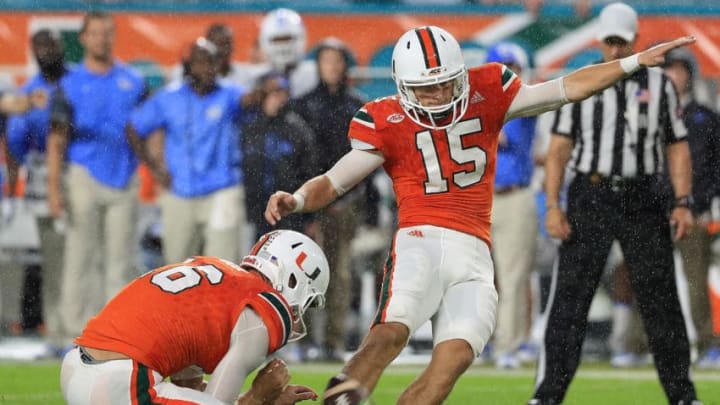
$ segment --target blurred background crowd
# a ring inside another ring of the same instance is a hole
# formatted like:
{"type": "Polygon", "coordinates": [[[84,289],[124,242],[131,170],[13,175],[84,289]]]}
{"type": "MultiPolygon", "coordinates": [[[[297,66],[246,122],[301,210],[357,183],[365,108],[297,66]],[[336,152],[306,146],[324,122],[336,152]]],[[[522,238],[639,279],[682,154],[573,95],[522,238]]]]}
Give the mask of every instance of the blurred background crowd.
{"type": "MultiPolygon", "coordinates": [[[[594,38],[597,11],[608,2],[584,0],[400,0],[370,1],[328,0],[297,8],[274,8],[257,1],[25,1],[0,6],[0,126],[3,191],[0,222],[0,357],[40,357],[61,355],[89,318],[130,279],[150,269],[197,254],[217,255],[237,262],[259,236],[270,229],[262,215],[268,196],[277,189],[294,191],[303,180],[324,172],[351,147],[345,136],[351,117],[364,102],[397,92],[390,76],[390,52],[397,36],[410,27],[429,23],[445,27],[460,39],[470,66],[493,61],[508,65],[528,83],[601,60],[594,38]]],[[[543,162],[551,125],[549,115],[508,124],[500,144],[493,224],[494,253],[500,298],[498,330],[481,360],[512,370],[535,360],[557,246],[544,230],[543,162]]],[[[313,315],[312,339],[283,353],[289,361],[338,361],[357,346],[374,313],[377,290],[395,219],[395,202],[389,179],[381,172],[320,213],[283,219],[282,227],[305,232],[325,248],[333,273],[325,310],[313,315]]],[[[718,109],[718,55],[720,8],[698,1],[651,1],[628,1],[640,11],[639,49],[686,33],[698,36],[698,44],[676,61],[690,79],[695,100],[711,110],[718,109]]],[[[623,254],[613,251],[607,263],[607,271],[590,312],[590,327],[583,353],[589,358],[608,360],[616,367],[640,367],[649,361],[641,332],[633,333],[632,296],[622,278],[623,254]]],[[[720,263],[717,250],[720,203],[715,195],[715,205],[697,213],[706,253],[714,242],[716,256],[706,260],[704,278],[687,283],[679,252],[677,276],[699,367],[720,368],[720,263]],[[709,292],[702,317],[690,316],[696,289],[709,292]]],[[[414,336],[406,357],[423,352],[432,343],[428,326],[414,336]]],[[[708,147],[720,151],[720,131],[708,147]]],[[[710,189],[720,178],[707,178],[710,189]]]]}

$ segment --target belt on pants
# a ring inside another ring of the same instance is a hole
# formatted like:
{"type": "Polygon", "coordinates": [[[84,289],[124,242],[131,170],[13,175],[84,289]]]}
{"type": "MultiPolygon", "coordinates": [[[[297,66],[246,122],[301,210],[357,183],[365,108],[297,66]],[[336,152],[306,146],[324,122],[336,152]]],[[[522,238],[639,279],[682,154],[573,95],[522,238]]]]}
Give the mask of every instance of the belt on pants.
{"type": "Polygon", "coordinates": [[[593,185],[599,186],[602,185],[607,185],[611,187],[615,190],[626,189],[644,185],[650,185],[655,178],[655,176],[650,175],[646,175],[634,177],[626,177],[614,175],[608,176],[598,173],[592,173],[588,174],[582,173],[578,173],[576,177],[593,185]]]}

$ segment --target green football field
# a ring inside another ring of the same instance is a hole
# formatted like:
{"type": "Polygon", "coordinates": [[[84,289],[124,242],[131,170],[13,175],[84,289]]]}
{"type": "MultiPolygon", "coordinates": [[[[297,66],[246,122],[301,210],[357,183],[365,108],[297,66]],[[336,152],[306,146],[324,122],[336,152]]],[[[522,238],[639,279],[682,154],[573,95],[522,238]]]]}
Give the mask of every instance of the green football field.
{"type": "MultiPolygon", "coordinates": [[[[667,403],[657,380],[654,369],[650,368],[635,370],[615,370],[603,365],[592,364],[582,367],[567,396],[565,404],[600,405],[651,405],[667,403]]],[[[529,368],[513,371],[499,371],[487,366],[473,366],[461,379],[446,403],[462,405],[487,404],[524,404],[530,396],[534,377],[534,369],[529,368]]],[[[6,362],[0,363],[0,405],[40,404],[47,405],[63,404],[58,382],[59,362],[44,362],[24,363],[6,362]]],[[[408,385],[419,372],[420,366],[392,366],[387,370],[373,396],[373,404],[393,404],[404,387],[408,385]]],[[[340,365],[306,364],[300,365],[292,364],[290,368],[293,376],[292,383],[308,384],[317,390],[322,388],[329,377],[338,371],[340,365]]],[[[705,405],[720,405],[720,372],[695,371],[694,375],[699,395],[705,405]]]]}

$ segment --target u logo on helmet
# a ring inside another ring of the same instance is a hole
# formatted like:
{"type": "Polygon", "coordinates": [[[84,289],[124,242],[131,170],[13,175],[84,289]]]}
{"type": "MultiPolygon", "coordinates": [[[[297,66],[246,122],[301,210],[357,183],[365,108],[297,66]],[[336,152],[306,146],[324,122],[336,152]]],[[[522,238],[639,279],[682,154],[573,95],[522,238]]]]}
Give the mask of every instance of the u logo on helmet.
{"type": "Polygon", "coordinates": [[[305,252],[301,252],[296,258],[295,262],[302,271],[305,271],[302,265],[302,264],[305,260],[307,258],[307,254],[305,252]]]}
{"type": "Polygon", "coordinates": [[[303,273],[309,278],[312,280],[316,280],[320,274],[321,272],[320,268],[316,267],[313,272],[309,274],[307,272],[303,273]]]}
{"type": "Polygon", "coordinates": [[[307,254],[305,252],[301,252],[297,257],[296,259],[296,263],[306,277],[310,278],[312,280],[316,280],[319,275],[320,275],[321,271],[319,267],[315,268],[312,273],[308,273],[303,267],[302,264],[305,260],[307,258],[307,254]]]}

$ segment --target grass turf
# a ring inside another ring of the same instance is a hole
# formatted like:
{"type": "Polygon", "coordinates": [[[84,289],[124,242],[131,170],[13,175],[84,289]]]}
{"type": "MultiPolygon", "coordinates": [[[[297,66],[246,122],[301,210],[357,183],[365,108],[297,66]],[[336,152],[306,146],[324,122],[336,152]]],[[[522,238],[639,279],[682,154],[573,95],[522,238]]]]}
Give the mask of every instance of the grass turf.
{"type": "MultiPolygon", "coordinates": [[[[591,364],[581,368],[568,393],[565,404],[599,405],[603,404],[626,405],[667,404],[653,368],[635,370],[615,370],[603,365],[591,364]]],[[[530,398],[534,377],[534,369],[529,368],[513,371],[499,371],[487,366],[473,366],[461,379],[445,403],[451,405],[497,404],[523,404],[530,398]]],[[[59,362],[53,361],[27,363],[7,362],[0,363],[0,405],[24,405],[29,404],[58,405],[64,403],[59,389],[59,362]]],[[[378,405],[393,404],[400,393],[420,372],[421,366],[392,366],[384,374],[373,396],[373,403],[378,405]]],[[[339,365],[306,364],[300,365],[292,364],[290,368],[293,376],[292,383],[309,385],[319,391],[323,388],[328,378],[339,370],[339,365]]],[[[705,405],[720,405],[720,372],[704,372],[694,371],[694,377],[700,398],[705,405]]]]}

